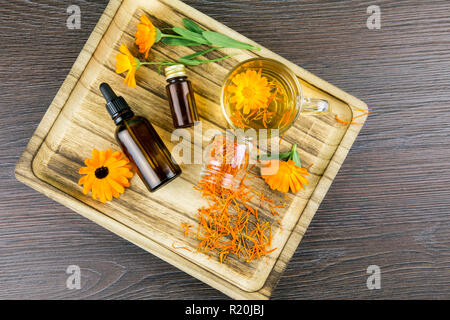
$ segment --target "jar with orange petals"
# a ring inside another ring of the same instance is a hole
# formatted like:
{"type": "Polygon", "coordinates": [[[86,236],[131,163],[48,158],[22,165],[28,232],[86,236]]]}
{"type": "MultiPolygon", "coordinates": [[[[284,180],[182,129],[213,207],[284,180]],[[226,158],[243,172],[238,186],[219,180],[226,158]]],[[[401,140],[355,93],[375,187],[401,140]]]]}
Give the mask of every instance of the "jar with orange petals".
{"type": "Polygon", "coordinates": [[[253,144],[252,139],[244,136],[239,136],[229,131],[225,133],[219,133],[214,136],[204,151],[203,166],[198,186],[204,193],[214,195],[221,195],[234,190],[238,189],[246,175],[249,164],[252,158],[253,144]]]}

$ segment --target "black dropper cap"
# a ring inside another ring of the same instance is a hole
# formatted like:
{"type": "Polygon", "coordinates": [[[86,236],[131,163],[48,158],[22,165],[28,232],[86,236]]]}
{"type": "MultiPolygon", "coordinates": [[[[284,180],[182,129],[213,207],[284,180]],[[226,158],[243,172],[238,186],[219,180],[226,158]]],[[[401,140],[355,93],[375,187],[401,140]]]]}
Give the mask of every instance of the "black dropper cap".
{"type": "Polygon", "coordinates": [[[112,89],[107,83],[102,83],[100,86],[100,90],[107,102],[106,104],[106,108],[111,117],[114,121],[116,125],[125,119],[130,117],[134,115],[134,114],[127,103],[123,97],[118,97],[112,89]]]}

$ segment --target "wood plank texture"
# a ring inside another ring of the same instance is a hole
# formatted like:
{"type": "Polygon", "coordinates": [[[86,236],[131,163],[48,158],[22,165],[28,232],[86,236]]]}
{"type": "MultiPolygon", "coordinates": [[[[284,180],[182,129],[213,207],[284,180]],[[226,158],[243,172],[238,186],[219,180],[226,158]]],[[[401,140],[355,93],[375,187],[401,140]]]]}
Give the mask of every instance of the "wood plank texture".
{"type": "MultiPolygon", "coordinates": [[[[379,2],[383,12],[383,26],[379,32],[365,29],[366,3],[305,2],[301,3],[285,1],[281,7],[274,2],[254,3],[249,2],[205,3],[194,1],[188,3],[289,59],[358,96],[380,111],[368,123],[344,166],[295,255],[272,298],[448,297],[449,256],[448,237],[448,171],[445,161],[448,156],[448,113],[441,113],[447,102],[448,80],[444,75],[449,69],[448,40],[447,3],[437,1],[432,4],[398,4],[388,1],[379,2]],[[370,292],[365,286],[365,270],[369,264],[378,264],[383,270],[383,290],[370,292]],[[294,39],[288,43],[276,34],[282,30],[294,39]],[[327,19],[334,15],[333,25],[327,19]],[[361,38],[360,42],[352,40],[356,36],[361,38]],[[424,113],[416,118],[417,111],[424,113]]],[[[28,140],[72,63],[68,57],[75,58],[106,4],[82,3],[83,23],[92,23],[89,30],[74,31],[60,30],[65,21],[65,6],[51,1],[25,6],[12,1],[0,9],[7,22],[2,37],[29,39],[31,44],[22,49],[23,56],[13,47],[5,51],[5,56],[17,55],[10,65],[1,65],[2,79],[16,71],[21,60],[30,59],[29,66],[34,66],[33,72],[21,72],[21,78],[2,83],[3,103],[11,112],[2,119],[2,130],[9,133],[1,138],[17,153],[6,150],[2,151],[2,227],[1,291],[4,298],[24,297],[78,298],[82,297],[131,298],[219,298],[223,295],[85,220],[75,214],[13,181],[12,171],[15,161],[28,140]],[[70,264],[79,264],[83,271],[83,290],[72,292],[65,289],[65,268],[70,264]],[[51,61],[57,64],[56,69],[48,70],[46,43],[54,49],[51,61]],[[46,28],[34,39],[34,25],[41,22],[46,28]],[[78,40],[78,46],[64,42],[71,34],[78,40]],[[48,21],[40,22],[33,17],[45,13],[48,21]],[[32,95],[28,94],[27,80],[34,84],[32,95]],[[17,193],[28,195],[23,199],[17,200],[17,193]],[[19,34],[18,28],[28,31],[19,34]],[[51,74],[59,74],[58,81],[51,74]]]]}

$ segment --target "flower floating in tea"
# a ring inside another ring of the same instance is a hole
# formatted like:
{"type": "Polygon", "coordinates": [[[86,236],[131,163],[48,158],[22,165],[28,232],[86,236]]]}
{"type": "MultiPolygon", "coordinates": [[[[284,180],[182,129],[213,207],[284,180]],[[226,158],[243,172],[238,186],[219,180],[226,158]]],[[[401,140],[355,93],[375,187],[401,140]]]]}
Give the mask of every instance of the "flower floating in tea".
{"type": "Polygon", "coordinates": [[[123,153],[118,151],[114,152],[110,149],[103,151],[99,151],[95,148],[92,152],[92,159],[88,158],[84,162],[86,166],[79,169],[79,174],[85,175],[80,178],[78,184],[83,186],[83,193],[88,194],[92,189],[92,197],[94,200],[99,199],[103,204],[107,201],[111,201],[113,197],[118,198],[125,191],[125,187],[130,187],[129,179],[133,177],[133,173],[130,169],[133,167],[123,153]]]}
{"type": "Polygon", "coordinates": [[[265,72],[263,68],[256,68],[242,67],[243,70],[232,77],[225,90],[225,93],[230,115],[230,119],[236,127],[243,129],[252,128],[257,130],[262,129],[279,129],[289,124],[295,114],[283,84],[278,78],[265,72]]]}
{"type": "Polygon", "coordinates": [[[247,70],[236,75],[232,79],[232,83],[228,88],[228,92],[231,93],[230,103],[235,103],[237,111],[242,109],[244,114],[249,114],[251,111],[266,107],[271,96],[271,87],[266,77],[261,76],[261,69],[257,72],[251,69],[247,69],[247,70]]]}

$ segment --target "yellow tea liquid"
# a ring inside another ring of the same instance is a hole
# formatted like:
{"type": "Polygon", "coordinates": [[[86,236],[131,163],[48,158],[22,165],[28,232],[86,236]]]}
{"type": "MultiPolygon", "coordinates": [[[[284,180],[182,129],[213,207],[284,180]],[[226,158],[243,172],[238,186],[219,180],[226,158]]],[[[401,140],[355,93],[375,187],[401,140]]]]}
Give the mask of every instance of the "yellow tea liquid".
{"type": "Polygon", "coordinates": [[[226,117],[232,123],[235,128],[246,130],[251,128],[256,130],[258,134],[260,129],[267,129],[267,136],[271,137],[271,133],[272,129],[279,129],[280,133],[284,132],[291,124],[296,117],[298,112],[300,97],[294,90],[283,70],[276,65],[265,65],[259,61],[252,61],[247,64],[243,64],[231,73],[224,85],[222,102],[226,117]],[[238,107],[239,101],[244,100],[246,92],[250,92],[251,96],[251,90],[258,90],[257,92],[264,92],[261,99],[255,99],[259,103],[251,104],[249,108],[238,107]],[[247,76],[247,81],[242,81],[238,86],[233,79],[237,76],[241,78],[247,76]],[[254,70],[258,75],[256,79],[249,76],[248,70],[254,70]],[[268,95],[263,83],[267,83],[270,94],[268,95]],[[239,98],[232,98],[236,95],[236,90],[240,90],[240,94],[239,98]],[[266,78],[266,82],[262,78],[266,78]],[[249,86],[248,90],[245,86],[249,86]]]}

